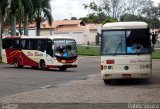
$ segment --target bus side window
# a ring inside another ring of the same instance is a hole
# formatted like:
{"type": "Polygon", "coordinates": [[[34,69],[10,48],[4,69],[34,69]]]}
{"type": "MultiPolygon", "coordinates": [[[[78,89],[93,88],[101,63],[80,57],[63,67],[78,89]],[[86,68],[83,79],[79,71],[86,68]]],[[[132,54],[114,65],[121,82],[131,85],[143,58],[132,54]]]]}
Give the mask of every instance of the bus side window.
{"type": "Polygon", "coordinates": [[[23,40],[25,41],[25,45],[24,49],[29,49],[29,40],[23,40]]]}
{"type": "Polygon", "coordinates": [[[31,49],[33,50],[37,50],[38,48],[38,40],[34,39],[32,40],[31,41],[31,49]]]}
{"type": "MultiPolygon", "coordinates": [[[[48,40],[40,39],[41,40],[37,40],[37,45],[36,43],[37,50],[39,50],[43,52],[46,50],[47,51],[49,49],[51,49],[49,48],[53,46],[48,45],[48,40]]],[[[52,44],[52,43],[51,42],[51,44],[52,44]]]]}
{"type": "Polygon", "coordinates": [[[6,48],[5,44],[7,43],[5,43],[6,41],[7,40],[2,40],[2,48],[5,49],[6,48]]]}
{"type": "Polygon", "coordinates": [[[41,40],[38,40],[37,49],[37,50],[41,50],[41,40]]]}
{"type": "Polygon", "coordinates": [[[27,41],[30,41],[28,42],[29,46],[28,49],[33,50],[35,50],[37,45],[35,45],[36,43],[34,41],[36,40],[32,39],[27,41]],[[35,43],[35,44],[34,44],[34,43],[35,43]]]}
{"type": "Polygon", "coordinates": [[[45,40],[41,39],[39,40],[37,40],[37,49],[43,52],[45,52],[43,51],[47,49],[46,48],[45,40]]]}
{"type": "Polygon", "coordinates": [[[20,40],[13,40],[13,48],[16,49],[20,49],[21,48],[20,45],[20,40]]]}
{"type": "Polygon", "coordinates": [[[13,49],[14,40],[8,39],[6,39],[5,42],[5,48],[12,49],[13,49]]]}
{"type": "Polygon", "coordinates": [[[29,45],[30,43],[30,48],[31,50],[34,49],[34,40],[28,40],[30,41],[29,45]]]}
{"type": "Polygon", "coordinates": [[[47,42],[49,41],[45,40],[41,40],[41,51],[45,52],[43,51],[47,50],[47,42]]]}
{"type": "Polygon", "coordinates": [[[25,49],[26,41],[27,40],[21,40],[21,45],[20,43],[21,49],[25,49]]]}
{"type": "Polygon", "coordinates": [[[52,41],[48,40],[47,41],[47,46],[46,50],[47,54],[50,54],[48,55],[53,56],[52,45],[52,41]]]}

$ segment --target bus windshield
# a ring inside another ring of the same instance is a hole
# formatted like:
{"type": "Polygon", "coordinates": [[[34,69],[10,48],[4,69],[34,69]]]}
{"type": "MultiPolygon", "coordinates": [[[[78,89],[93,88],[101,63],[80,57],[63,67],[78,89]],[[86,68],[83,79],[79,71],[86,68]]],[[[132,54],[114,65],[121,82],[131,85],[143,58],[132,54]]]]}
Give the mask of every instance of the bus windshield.
{"type": "Polygon", "coordinates": [[[56,57],[64,58],[68,58],[77,57],[77,53],[76,42],[73,40],[68,40],[70,39],[65,40],[64,38],[64,40],[60,39],[60,40],[57,39],[53,41],[54,55],[56,57]]]}
{"type": "Polygon", "coordinates": [[[147,29],[133,29],[129,30],[130,29],[126,30],[104,30],[102,33],[102,43],[101,54],[104,55],[115,55],[120,54],[124,55],[135,54],[150,54],[151,52],[151,45],[150,41],[149,30],[147,29]]]}

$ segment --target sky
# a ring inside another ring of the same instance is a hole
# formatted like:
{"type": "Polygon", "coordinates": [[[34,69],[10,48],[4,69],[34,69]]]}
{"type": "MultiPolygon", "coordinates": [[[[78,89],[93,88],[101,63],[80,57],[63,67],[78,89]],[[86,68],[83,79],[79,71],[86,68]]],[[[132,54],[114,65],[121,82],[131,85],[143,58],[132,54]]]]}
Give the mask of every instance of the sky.
{"type": "MultiPolygon", "coordinates": [[[[83,4],[86,4],[90,2],[91,1],[95,1],[93,0],[51,0],[52,13],[54,20],[59,20],[70,19],[72,17],[76,17],[78,18],[86,16],[90,11],[91,10],[86,9],[85,10],[83,4]]],[[[160,0],[151,0],[156,4],[160,3],[160,0]]]]}

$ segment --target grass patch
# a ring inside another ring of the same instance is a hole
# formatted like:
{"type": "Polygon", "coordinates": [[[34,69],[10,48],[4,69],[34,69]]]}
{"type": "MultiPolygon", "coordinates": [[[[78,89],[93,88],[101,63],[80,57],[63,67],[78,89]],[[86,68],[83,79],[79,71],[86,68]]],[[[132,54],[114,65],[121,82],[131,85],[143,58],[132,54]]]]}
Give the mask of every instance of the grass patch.
{"type": "MultiPolygon", "coordinates": [[[[78,55],[82,55],[91,56],[100,56],[100,47],[96,46],[98,47],[88,46],[79,46],[77,47],[78,51],[78,55]]],[[[155,59],[160,59],[160,49],[155,49],[155,50],[152,54],[152,58],[155,59]]]]}
{"type": "Polygon", "coordinates": [[[155,59],[160,59],[160,49],[155,49],[155,50],[152,54],[152,58],[155,59]]]}
{"type": "Polygon", "coordinates": [[[78,51],[78,55],[82,55],[93,56],[100,56],[100,47],[96,47],[86,46],[79,46],[77,47],[78,51]]]}

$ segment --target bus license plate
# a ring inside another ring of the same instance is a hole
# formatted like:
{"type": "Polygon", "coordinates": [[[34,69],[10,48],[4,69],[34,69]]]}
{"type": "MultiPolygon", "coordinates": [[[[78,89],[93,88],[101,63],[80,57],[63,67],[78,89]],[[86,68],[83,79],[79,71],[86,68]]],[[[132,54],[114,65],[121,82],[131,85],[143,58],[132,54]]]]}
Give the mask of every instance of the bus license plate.
{"type": "Polygon", "coordinates": [[[122,74],[122,78],[131,78],[131,74],[122,74]]]}

